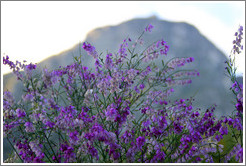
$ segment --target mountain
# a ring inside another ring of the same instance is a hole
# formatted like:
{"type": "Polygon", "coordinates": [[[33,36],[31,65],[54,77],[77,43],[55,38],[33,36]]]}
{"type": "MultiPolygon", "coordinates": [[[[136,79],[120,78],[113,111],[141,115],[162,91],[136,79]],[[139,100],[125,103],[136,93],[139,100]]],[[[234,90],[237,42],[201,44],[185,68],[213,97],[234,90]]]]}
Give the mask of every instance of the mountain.
{"type": "MultiPolygon", "coordinates": [[[[200,77],[194,78],[192,84],[176,88],[175,93],[172,98],[188,98],[195,95],[195,105],[205,109],[209,107],[213,104],[217,104],[217,108],[215,113],[219,116],[229,114],[233,109],[231,102],[233,100],[233,96],[229,89],[231,84],[229,80],[225,75],[225,65],[224,61],[227,60],[226,56],[193,26],[183,22],[173,22],[161,20],[155,17],[151,17],[149,18],[135,19],[127,21],[115,26],[109,26],[98,28],[88,33],[85,41],[89,42],[96,48],[99,53],[103,52],[105,56],[108,51],[113,53],[117,51],[123,40],[129,36],[132,40],[136,40],[147,25],[150,24],[154,25],[154,29],[151,33],[144,36],[145,43],[143,44],[146,46],[159,39],[163,38],[170,46],[169,55],[165,57],[165,61],[174,57],[194,57],[195,61],[186,67],[190,69],[197,69],[200,73],[200,77]]],[[[81,47],[82,43],[74,45],[74,47],[59,54],[53,56],[45,60],[38,64],[38,68],[43,67],[47,67],[48,69],[52,69],[70,64],[73,62],[73,56],[83,55],[83,64],[89,67],[94,67],[94,61],[92,57],[88,56],[86,52],[81,47]]],[[[4,90],[8,90],[13,92],[16,99],[20,99],[22,86],[11,73],[3,76],[3,80],[4,90]]],[[[160,64],[158,60],[156,64],[160,64]]]]}

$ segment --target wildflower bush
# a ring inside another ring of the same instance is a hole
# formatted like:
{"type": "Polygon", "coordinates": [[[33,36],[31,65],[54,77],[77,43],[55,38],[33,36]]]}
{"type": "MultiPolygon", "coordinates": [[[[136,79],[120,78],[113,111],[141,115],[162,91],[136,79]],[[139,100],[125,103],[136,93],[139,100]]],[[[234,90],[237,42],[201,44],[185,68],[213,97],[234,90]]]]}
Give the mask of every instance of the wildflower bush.
{"type": "Polygon", "coordinates": [[[199,72],[195,70],[183,70],[183,66],[188,65],[194,61],[194,57],[180,58],[168,58],[169,47],[166,41],[160,40],[155,42],[147,48],[142,48],[144,33],[151,33],[153,26],[149,24],[137,40],[126,38],[121,45],[117,53],[107,53],[106,57],[98,54],[95,48],[88,42],[83,43],[83,49],[95,59],[95,70],[84,66],[80,56],[74,58],[73,64],[50,71],[44,68],[41,72],[36,71],[36,64],[28,64],[19,62],[13,63],[8,56],[3,57],[3,63],[10,66],[13,72],[25,87],[21,101],[16,101],[9,90],[3,93],[3,132],[6,139],[11,145],[13,152],[5,162],[23,162],[27,163],[40,162],[58,163],[69,162],[85,163],[96,162],[102,163],[121,162],[137,162],[144,163],[165,162],[169,163],[180,162],[243,162],[243,86],[237,82],[236,77],[235,57],[243,48],[241,44],[243,32],[242,25],[235,35],[236,39],[233,43],[233,48],[230,58],[226,63],[227,74],[233,80],[231,89],[235,96],[235,110],[231,116],[216,118],[214,114],[215,106],[211,106],[206,110],[200,111],[192,106],[194,98],[171,100],[167,97],[174,92],[174,87],[191,83],[191,77],[199,76],[199,72]],[[161,55],[162,67],[156,67],[155,61],[161,55]],[[142,51],[136,52],[137,48],[142,51]]]}

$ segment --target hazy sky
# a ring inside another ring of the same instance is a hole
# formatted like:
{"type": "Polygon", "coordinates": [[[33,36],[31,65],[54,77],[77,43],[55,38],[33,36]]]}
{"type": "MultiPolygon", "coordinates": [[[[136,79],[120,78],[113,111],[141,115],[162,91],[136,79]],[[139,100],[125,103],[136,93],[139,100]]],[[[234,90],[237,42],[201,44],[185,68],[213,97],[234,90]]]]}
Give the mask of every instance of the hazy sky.
{"type": "MultiPolygon", "coordinates": [[[[119,2],[115,1],[101,2],[92,1],[92,2],[75,1],[71,2],[67,1],[55,1],[51,2],[45,1],[25,2],[1,1],[1,57],[8,54],[11,60],[27,61],[37,63],[52,55],[56,54],[75,45],[75,44],[84,40],[88,32],[98,27],[109,25],[116,25],[124,21],[135,18],[143,18],[155,15],[162,19],[170,21],[184,21],[193,25],[198,28],[200,32],[216,45],[222,51],[228,55],[232,47],[232,43],[234,32],[238,29],[239,25],[245,25],[245,1],[234,1],[216,2],[212,1],[204,2],[190,2],[186,1],[182,2],[152,1],[123,1],[119,2]]],[[[239,71],[243,73],[245,66],[244,52],[239,58],[239,71]]],[[[2,67],[3,74],[9,72],[8,67],[2,67]]]]}

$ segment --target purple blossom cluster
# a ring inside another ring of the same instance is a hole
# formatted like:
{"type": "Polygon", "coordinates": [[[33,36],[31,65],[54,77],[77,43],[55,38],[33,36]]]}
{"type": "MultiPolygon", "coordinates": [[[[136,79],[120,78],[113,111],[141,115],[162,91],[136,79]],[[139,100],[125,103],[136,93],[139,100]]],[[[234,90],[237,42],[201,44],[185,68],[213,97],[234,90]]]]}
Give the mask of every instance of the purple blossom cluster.
{"type": "Polygon", "coordinates": [[[225,155],[224,161],[227,162],[232,160],[233,161],[243,162],[243,134],[243,119],[244,121],[243,112],[243,84],[239,83],[237,80],[236,76],[236,72],[237,68],[235,64],[236,53],[240,54],[243,49],[242,41],[243,37],[243,26],[240,26],[238,30],[235,34],[236,38],[233,42],[233,46],[231,54],[228,61],[226,61],[227,66],[226,68],[228,76],[231,78],[232,83],[231,90],[235,96],[235,112],[237,112],[230,117],[229,118],[225,117],[224,121],[227,125],[230,130],[229,131],[233,133],[238,132],[236,131],[241,131],[236,136],[235,134],[234,139],[237,143],[229,153],[225,155]]]}
{"type": "Polygon", "coordinates": [[[232,89],[234,93],[236,96],[237,102],[235,106],[238,112],[239,113],[243,113],[243,85],[235,81],[232,86],[232,89]]]}
{"type": "Polygon", "coordinates": [[[21,62],[17,61],[16,62],[16,63],[13,62],[9,60],[9,56],[8,55],[5,57],[3,57],[3,63],[4,65],[8,65],[12,71],[17,77],[18,80],[22,80],[23,78],[23,74],[20,73],[21,70],[25,70],[27,78],[28,80],[31,76],[32,72],[33,69],[34,71],[36,68],[36,64],[33,64],[31,63],[27,65],[24,63],[27,61],[24,61],[23,65],[21,62]]]}
{"type": "MultiPolygon", "coordinates": [[[[194,57],[171,59],[161,66],[156,66],[153,60],[159,58],[167,58],[159,55],[167,55],[169,47],[164,40],[159,40],[146,49],[141,53],[134,53],[137,44],[142,44],[142,34],[132,48],[127,44],[133,41],[129,38],[124,40],[116,54],[108,53],[104,58],[99,55],[90,43],[84,42],[82,48],[95,59],[95,72],[82,64],[78,56],[73,64],[50,71],[43,69],[40,77],[31,72],[37,68],[35,64],[23,65],[18,62],[14,63],[10,61],[8,56],[3,58],[3,63],[11,68],[24,85],[24,94],[19,102],[15,101],[10,91],[5,91],[3,97],[3,127],[4,135],[12,146],[19,162],[32,163],[46,162],[53,163],[72,163],[76,162],[83,163],[93,162],[102,163],[119,163],[123,162],[134,163],[172,163],[233,162],[243,162],[242,135],[243,127],[242,123],[243,107],[243,86],[235,82],[232,86],[232,90],[236,96],[235,108],[238,114],[228,117],[217,118],[214,114],[215,105],[203,111],[193,106],[194,98],[171,101],[168,97],[174,92],[175,86],[183,85],[191,83],[191,77],[200,75],[197,70],[183,70],[179,68],[194,61],[194,57]],[[235,133],[230,139],[239,143],[227,151],[223,139],[230,137],[230,133],[235,133]],[[151,62],[145,67],[140,67],[142,62],[151,62]],[[19,69],[24,69],[24,76],[20,75],[19,69]]],[[[152,31],[153,25],[149,24],[143,33],[152,31]]]]}
{"type": "Polygon", "coordinates": [[[192,57],[188,57],[190,58],[176,58],[170,61],[168,64],[169,69],[171,69],[172,70],[177,68],[178,67],[184,66],[185,64],[190,63],[194,61],[194,58],[192,57]]]}
{"type": "Polygon", "coordinates": [[[154,27],[154,26],[150,24],[145,28],[145,32],[151,32],[154,27]]]}
{"type": "Polygon", "coordinates": [[[95,47],[91,45],[91,44],[87,42],[88,43],[84,42],[83,45],[83,49],[91,56],[95,59],[99,58],[98,57],[98,54],[96,50],[95,51],[95,47]]]}
{"type": "Polygon", "coordinates": [[[162,40],[160,40],[155,43],[154,43],[143,52],[143,57],[144,55],[143,61],[146,62],[151,61],[158,58],[160,54],[161,55],[167,55],[167,54],[169,50],[169,45],[166,44],[166,41],[162,40]]]}
{"type": "MultiPolygon", "coordinates": [[[[120,57],[116,59],[116,64],[121,63],[122,63],[125,58],[126,58],[127,54],[128,43],[126,39],[125,39],[121,45],[120,44],[120,49],[118,51],[117,58],[118,56],[120,57]]],[[[132,40],[127,40],[130,41],[132,40]]]]}
{"type": "Polygon", "coordinates": [[[238,30],[235,34],[236,38],[237,39],[233,40],[233,53],[236,54],[234,53],[240,54],[243,49],[242,41],[243,37],[243,26],[240,26],[238,30]]]}

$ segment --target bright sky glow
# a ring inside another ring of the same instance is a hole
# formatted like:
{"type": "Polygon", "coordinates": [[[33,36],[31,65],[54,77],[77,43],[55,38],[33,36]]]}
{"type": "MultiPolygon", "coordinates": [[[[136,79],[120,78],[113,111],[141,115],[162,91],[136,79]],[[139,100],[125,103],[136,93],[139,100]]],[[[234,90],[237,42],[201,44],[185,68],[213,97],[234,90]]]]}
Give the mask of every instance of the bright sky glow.
{"type": "MultiPolygon", "coordinates": [[[[238,29],[239,25],[245,25],[245,2],[241,1],[215,2],[211,1],[205,2],[195,2],[181,1],[177,2],[157,1],[139,1],[135,2],[129,1],[109,1],[105,2],[93,1],[92,2],[86,1],[62,1],[58,2],[54,1],[41,1],[33,2],[3,1],[1,5],[1,57],[4,55],[9,55],[10,59],[15,62],[17,60],[21,61],[24,60],[31,62],[37,63],[49,57],[72,47],[77,43],[84,40],[88,32],[98,27],[110,25],[116,25],[122,22],[130,19],[155,15],[162,19],[170,21],[184,21],[193,25],[198,28],[200,32],[216,45],[222,51],[228,55],[232,47],[232,42],[234,38],[234,32],[238,29]]],[[[245,56],[244,51],[238,59],[239,74],[244,72],[245,64],[245,56]]],[[[8,67],[2,66],[2,74],[9,72],[8,67]]]]}

